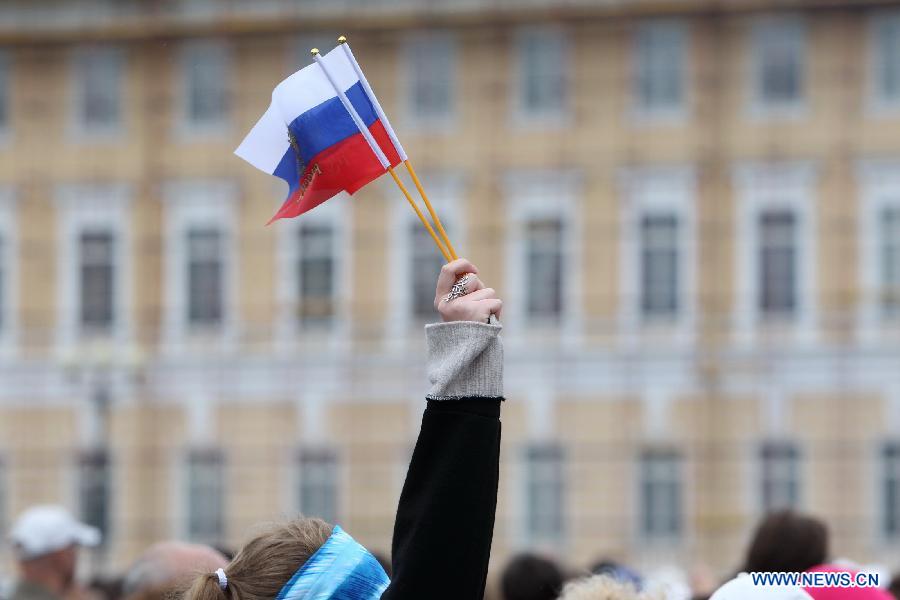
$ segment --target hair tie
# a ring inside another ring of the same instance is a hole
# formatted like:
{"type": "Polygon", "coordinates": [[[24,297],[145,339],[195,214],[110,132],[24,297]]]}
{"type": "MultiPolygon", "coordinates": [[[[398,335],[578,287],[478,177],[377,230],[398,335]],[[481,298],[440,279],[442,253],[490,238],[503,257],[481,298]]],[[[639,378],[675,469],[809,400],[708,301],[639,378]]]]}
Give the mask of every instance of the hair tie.
{"type": "Polygon", "coordinates": [[[219,568],[214,572],[218,579],[218,583],[221,590],[226,590],[228,585],[228,579],[223,569],[219,568]]]}

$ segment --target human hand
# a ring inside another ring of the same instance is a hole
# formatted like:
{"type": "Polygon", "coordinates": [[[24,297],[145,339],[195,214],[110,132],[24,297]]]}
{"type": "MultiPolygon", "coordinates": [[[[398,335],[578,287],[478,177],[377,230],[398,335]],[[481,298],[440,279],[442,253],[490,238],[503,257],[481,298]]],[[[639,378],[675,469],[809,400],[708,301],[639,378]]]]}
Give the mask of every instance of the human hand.
{"type": "Polygon", "coordinates": [[[437,282],[434,305],[444,322],[465,321],[488,322],[491,314],[496,315],[499,319],[502,309],[502,300],[498,299],[494,288],[486,288],[477,275],[479,269],[466,259],[457,259],[443,266],[437,282]],[[447,299],[455,285],[460,285],[462,294],[452,299],[447,299]]]}

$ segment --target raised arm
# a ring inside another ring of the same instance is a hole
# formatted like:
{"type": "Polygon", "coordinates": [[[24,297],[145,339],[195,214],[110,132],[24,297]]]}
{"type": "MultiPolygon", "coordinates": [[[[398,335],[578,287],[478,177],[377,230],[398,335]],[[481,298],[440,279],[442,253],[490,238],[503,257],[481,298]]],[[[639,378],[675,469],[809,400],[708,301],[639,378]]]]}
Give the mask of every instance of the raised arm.
{"type": "Polygon", "coordinates": [[[492,316],[499,316],[502,304],[492,289],[484,288],[477,276],[477,267],[461,259],[444,266],[438,281],[435,302],[444,322],[426,326],[428,376],[430,385],[420,432],[400,499],[393,536],[393,579],[382,600],[482,600],[487,575],[497,498],[501,425],[499,418],[502,398],[503,352],[499,335],[501,327],[492,316]],[[466,273],[465,294],[455,299],[446,300],[458,278],[466,273]]]}

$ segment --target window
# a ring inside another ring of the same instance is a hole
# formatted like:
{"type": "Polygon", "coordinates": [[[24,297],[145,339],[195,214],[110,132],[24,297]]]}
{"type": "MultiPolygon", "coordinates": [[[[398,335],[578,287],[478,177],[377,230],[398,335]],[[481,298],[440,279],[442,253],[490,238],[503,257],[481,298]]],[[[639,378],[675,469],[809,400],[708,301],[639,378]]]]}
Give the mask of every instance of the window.
{"type": "MultiPolygon", "coordinates": [[[[435,297],[435,284],[439,273],[444,263],[443,257],[439,252],[430,235],[418,219],[409,222],[411,273],[413,303],[412,308],[414,316],[421,321],[431,320],[435,315],[434,303],[435,297]]],[[[448,236],[452,236],[451,231],[445,226],[448,236]]]]}
{"type": "Polygon", "coordinates": [[[407,47],[408,75],[409,79],[408,98],[410,117],[416,121],[434,121],[448,118],[452,115],[454,108],[455,72],[456,68],[456,50],[454,40],[448,35],[428,35],[412,41],[407,47]]]}
{"type": "Polygon", "coordinates": [[[676,316],[679,308],[679,279],[678,221],[676,215],[666,214],[649,214],[642,217],[640,234],[641,244],[641,309],[645,318],[663,318],[676,316]]]}
{"type": "Polygon", "coordinates": [[[10,75],[10,66],[11,62],[8,52],[0,50],[0,133],[8,131],[10,123],[10,98],[11,94],[10,75]]]}
{"type": "Polygon", "coordinates": [[[645,538],[668,539],[680,537],[682,530],[682,485],[680,473],[681,461],[680,455],[673,451],[647,451],[642,455],[640,464],[641,532],[645,538]]]}
{"type": "Polygon", "coordinates": [[[110,522],[110,495],[112,488],[110,484],[110,478],[111,472],[109,454],[104,448],[81,453],[78,462],[78,492],[81,520],[87,524],[99,529],[102,535],[101,539],[106,541],[109,530],[110,522]]]}
{"type": "Polygon", "coordinates": [[[799,500],[799,452],[794,444],[787,442],[765,442],[760,449],[761,477],[761,498],[763,511],[767,513],[773,511],[796,508],[799,500]]]}
{"type": "Polygon", "coordinates": [[[187,235],[188,265],[188,321],[193,326],[207,327],[220,325],[223,315],[222,299],[224,294],[222,257],[223,247],[222,235],[219,229],[198,227],[189,229],[187,235]]]}
{"type": "Polygon", "coordinates": [[[76,122],[79,128],[86,132],[115,130],[121,122],[123,59],[123,54],[116,48],[89,48],[79,52],[75,60],[76,80],[76,122]]]}
{"type": "Polygon", "coordinates": [[[7,291],[9,286],[8,281],[9,275],[7,265],[7,256],[9,252],[7,248],[7,241],[4,232],[0,231],[0,338],[2,338],[5,331],[10,325],[6,322],[6,317],[8,309],[7,291]]]}
{"type": "Polygon", "coordinates": [[[875,22],[873,34],[874,57],[873,74],[875,100],[878,105],[894,107],[900,106],[900,14],[895,13],[888,16],[882,16],[875,22]]]}
{"type": "Polygon", "coordinates": [[[560,117],[565,113],[567,101],[566,70],[567,59],[564,32],[553,29],[526,29],[519,34],[518,45],[519,78],[518,107],[522,117],[560,117]]]}
{"type": "Polygon", "coordinates": [[[765,316],[792,316],[797,305],[797,253],[797,226],[796,217],[790,210],[766,210],[759,215],[759,294],[758,299],[760,312],[765,316]]]}
{"type": "Polygon", "coordinates": [[[8,531],[8,513],[9,507],[8,500],[9,494],[7,470],[7,464],[3,456],[0,456],[0,530],[4,531],[8,531]]]}
{"type": "Polygon", "coordinates": [[[324,449],[313,450],[305,449],[299,453],[299,504],[300,512],[305,516],[320,518],[333,524],[337,519],[338,505],[338,463],[336,454],[332,451],[324,449]]]}
{"type": "Polygon", "coordinates": [[[754,99],[756,108],[764,112],[797,109],[805,99],[805,56],[806,32],[801,22],[793,19],[765,19],[756,24],[753,34],[753,79],[754,99]]]}
{"type": "Polygon", "coordinates": [[[527,310],[530,317],[556,320],[561,317],[563,305],[563,271],[564,267],[563,224],[559,218],[531,220],[526,226],[526,234],[527,310]]]}
{"type": "Polygon", "coordinates": [[[229,104],[229,71],[227,50],[221,45],[211,42],[196,42],[185,45],[183,58],[184,80],[184,117],[187,125],[192,128],[208,129],[223,125],[226,121],[229,104]]]}
{"type": "Polygon", "coordinates": [[[335,296],[336,288],[335,233],[332,224],[318,223],[302,223],[297,230],[299,251],[297,282],[299,286],[298,295],[299,299],[298,316],[301,323],[305,326],[327,323],[334,317],[337,300],[335,296]]]}
{"type": "Polygon", "coordinates": [[[884,316],[892,318],[900,317],[900,204],[883,208],[880,221],[880,228],[882,279],[881,309],[884,316]]]}
{"type": "Polygon", "coordinates": [[[881,527],[885,537],[892,538],[900,537],[900,442],[887,442],[882,449],[882,492],[883,510],[881,527]]]}
{"type": "Polygon", "coordinates": [[[224,457],[221,451],[213,449],[195,450],[189,452],[187,470],[188,514],[187,533],[190,540],[211,543],[221,542],[224,531],[224,457]]]}
{"type": "Polygon", "coordinates": [[[686,34],[684,29],[679,23],[646,23],[639,27],[636,34],[635,47],[634,95],[637,111],[642,114],[655,114],[678,111],[682,109],[684,101],[684,86],[686,55],[686,34]]]}
{"type": "Polygon", "coordinates": [[[564,507],[564,482],[563,478],[564,462],[564,451],[558,444],[541,444],[528,447],[525,452],[526,488],[525,525],[529,541],[558,541],[562,536],[565,528],[564,507]]]}
{"type": "Polygon", "coordinates": [[[114,311],[115,281],[114,262],[115,246],[113,234],[109,231],[86,231],[81,234],[79,242],[80,264],[80,322],[83,330],[95,333],[109,332],[114,322],[114,311]]]}

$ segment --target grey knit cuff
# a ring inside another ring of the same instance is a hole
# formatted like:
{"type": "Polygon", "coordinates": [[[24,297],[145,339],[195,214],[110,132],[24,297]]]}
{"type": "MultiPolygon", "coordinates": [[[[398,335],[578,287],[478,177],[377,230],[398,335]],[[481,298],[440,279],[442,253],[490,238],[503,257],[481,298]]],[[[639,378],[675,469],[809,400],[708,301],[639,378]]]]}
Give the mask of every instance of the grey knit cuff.
{"type": "Polygon", "coordinates": [[[451,322],[426,325],[427,357],[428,378],[431,385],[427,396],[428,400],[448,400],[477,397],[492,398],[503,398],[503,349],[500,334],[502,326],[498,324],[490,324],[468,321],[451,322]]]}

